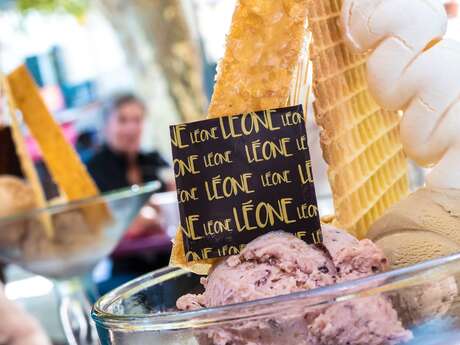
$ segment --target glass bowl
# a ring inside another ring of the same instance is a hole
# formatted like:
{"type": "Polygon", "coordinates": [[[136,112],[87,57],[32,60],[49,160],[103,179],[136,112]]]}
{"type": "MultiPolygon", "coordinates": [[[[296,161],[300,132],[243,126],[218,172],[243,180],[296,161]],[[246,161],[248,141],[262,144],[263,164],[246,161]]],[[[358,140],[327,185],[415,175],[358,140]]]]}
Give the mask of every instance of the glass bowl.
{"type": "MultiPolygon", "coordinates": [[[[308,316],[333,308],[352,308],[354,304],[370,304],[381,298],[387,299],[393,306],[404,326],[412,332],[413,338],[407,344],[428,345],[449,345],[460,344],[460,306],[457,282],[460,277],[460,254],[429,261],[405,268],[374,275],[366,278],[318,289],[228,306],[179,313],[174,306],[177,298],[187,293],[196,293],[202,290],[198,276],[176,268],[167,268],[148,274],[122,286],[103,297],[94,305],[92,315],[96,322],[99,336],[103,345],[141,344],[184,345],[294,345],[304,345],[302,341],[295,342],[290,340],[289,327],[308,327],[308,316]],[[235,341],[219,342],[218,337],[210,337],[220,333],[235,334],[235,341]],[[254,340],[257,335],[263,340],[254,340]]],[[[365,316],[351,313],[351,323],[365,316]]],[[[335,342],[324,342],[325,345],[336,344],[335,342]]]]}
{"type": "Polygon", "coordinates": [[[155,181],[141,186],[134,185],[128,188],[81,200],[68,203],[59,203],[46,208],[33,210],[8,217],[0,218],[0,259],[7,262],[14,263],[33,273],[56,279],[66,279],[87,273],[103,258],[111,253],[133,220],[147,201],[161,186],[159,182],[155,181]],[[45,216],[53,223],[54,234],[52,237],[46,235],[44,223],[45,216]]]}
{"type": "Polygon", "coordinates": [[[134,219],[153,193],[159,190],[161,185],[158,180],[141,186],[135,185],[125,189],[69,203],[63,203],[41,209],[35,209],[28,212],[7,217],[0,218],[0,260],[18,265],[31,272],[54,280],[58,299],[58,312],[61,325],[69,345],[91,345],[99,344],[94,325],[90,316],[91,306],[86,291],[94,290],[94,286],[83,286],[83,276],[91,271],[97,263],[112,252],[134,219]],[[46,219],[53,225],[53,237],[46,234],[46,219]]]}

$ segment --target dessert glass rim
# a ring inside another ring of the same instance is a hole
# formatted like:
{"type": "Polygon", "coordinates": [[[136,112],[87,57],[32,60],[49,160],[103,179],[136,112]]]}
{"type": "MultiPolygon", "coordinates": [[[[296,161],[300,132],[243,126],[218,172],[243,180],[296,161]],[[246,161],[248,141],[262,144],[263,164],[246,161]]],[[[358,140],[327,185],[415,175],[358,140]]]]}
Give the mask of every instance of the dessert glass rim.
{"type": "Polygon", "coordinates": [[[36,208],[9,216],[4,217],[0,217],[0,226],[37,216],[43,213],[55,214],[96,203],[101,202],[111,203],[119,200],[126,199],[139,195],[156,192],[161,188],[161,183],[158,181],[153,181],[144,184],[136,185],[132,185],[128,187],[104,193],[90,197],[72,201],[64,201],[42,208],[36,208]]]}
{"type": "Polygon", "coordinates": [[[160,312],[148,314],[130,314],[118,315],[107,310],[113,305],[145,289],[179,276],[192,273],[179,268],[168,267],[149,273],[131,281],[113,290],[99,299],[93,306],[92,316],[96,323],[105,328],[124,332],[141,331],[174,331],[195,328],[201,328],[229,323],[265,318],[282,313],[293,313],[296,308],[301,310],[317,308],[358,298],[373,296],[382,293],[389,293],[441,280],[453,275],[455,271],[460,271],[460,252],[452,255],[426,261],[407,267],[380,273],[367,277],[320,288],[246,302],[191,311],[180,311],[160,312]]]}

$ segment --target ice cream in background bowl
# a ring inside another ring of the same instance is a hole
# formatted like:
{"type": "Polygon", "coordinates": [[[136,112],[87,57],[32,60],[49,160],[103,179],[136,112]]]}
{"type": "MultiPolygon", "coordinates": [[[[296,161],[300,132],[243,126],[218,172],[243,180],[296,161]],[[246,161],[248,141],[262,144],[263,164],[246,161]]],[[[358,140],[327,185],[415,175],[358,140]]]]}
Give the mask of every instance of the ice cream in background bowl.
{"type": "Polygon", "coordinates": [[[0,178],[0,198],[2,202],[0,208],[0,258],[6,262],[12,262],[34,273],[48,277],[62,279],[85,273],[93,267],[105,256],[111,252],[134,216],[151,194],[160,187],[157,182],[113,192],[109,194],[72,202],[68,202],[58,199],[53,199],[47,208],[40,208],[36,205],[34,195],[29,184],[20,178],[3,174],[0,178]],[[86,209],[102,204],[106,203],[112,212],[116,213],[112,221],[105,223],[103,228],[97,229],[89,223],[85,213],[86,209]],[[46,231],[43,221],[44,215],[50,218],[53,226],[53,231],[51,235],[46,231]]]}
{"type": "MultiPolygon", "coordinates": [[[[35,199],[31,187],[18,177],[3,175],[5,176],[0,176],[0,218],[27,211],[35,208],[35,199]]],[[[11,246],[16,244],[24,234],[24,227],[22,225],[11,226],[7,229],[0,230],[0,246],[11,246]]]]}
{"type": "MultiPolygon", "coordinates": [[[[34,194],[31,187],[24,180],[14,176],[2,175],[0,179],[0,198],[2,202],[0,212],[0,255],[8,260],[10,256],[16,256],[21,252],[21,260],[24,266],[29,267],[34,271],[44,274],[59,274],[54,272],[63,271],[61,266],[69,263],[55,264],[51,271],[40,264],[53,258],[68,258],[72,255],[81,251],[96,241],[101,235],[90,230],[81,210],[75,209],[52,216],[53,225],[56,231],[51,238],[46,231],[38,213],[25,217],[19,217],[37,209],[34,194]],[[7,220],[11,216],[11,220],[7,220]]],[[[69,274],[68,270],[61,275],[69,274]]]]}
{"type": "Polygon", "coordinates": [[[0,217],[2,217],[26,211],[35,208],[35,201],[31,187],[21,179],[13,176],[4,175],[0,177],[0,198],[2,201],[0,205],[0,217]]]}

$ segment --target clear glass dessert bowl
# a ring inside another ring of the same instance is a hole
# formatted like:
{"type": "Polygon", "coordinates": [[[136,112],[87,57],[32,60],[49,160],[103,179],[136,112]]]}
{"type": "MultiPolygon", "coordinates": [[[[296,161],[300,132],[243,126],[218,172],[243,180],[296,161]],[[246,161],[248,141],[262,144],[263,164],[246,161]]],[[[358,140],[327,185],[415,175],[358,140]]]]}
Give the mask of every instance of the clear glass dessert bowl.
{"type": "MultiPolygon", "coordinates": [[[[404,327],[412,332],[412,338],[406,344],[429,345],[441,345],[460,344],[460,310],[458,282],[460,275],[460,253],[446,257],[332,286],[239,304],[193,311],[179,312],[175,307],[176,300],[186,293],[199,293],[202,289],[198,276],[177,268],[167,268],[146,275],[122,286],[103,297],[94,305],[92,315],[96,323],[102,345],[143,344],[184,345],[260,345],[295,345],[290,339],[292,332],[299,332],[299,327],[307,328],[313,316],[329,311],[345,309],[351,310],[348,322],[358,323],[364,320],[368,323],[377,322],[377,329],[382,315],[371,315],[369,321],[369,315],[360,315],[368,312],[365,305],[370,305],[383,298],[390,301],[404,327]],[[221,333],[228,335],[220,344],[219,337],[221,333]],[[229,334],[235,337],[233,341],[226,340],[229,334]],[[364,307],[354,309],[358,304],[364,307]]],[[[324,332],[328,331],[327,322],[324,326],[324,332]]],[[[337,344],[334,342],[324,342],[324,344],[337,344]]],[[[390,339],[389,344],[396,343],[390,339]]],[[[296,345],[305,343],[298,341],[296,345]]],[[[345,328],[339,332],[346,332],[345,328]]]]}
{"type": "Polygon", "coordinates": [[[94,344],[98,342],[90,316],[91,305],[88,300],[82,281],[85,275],[91,272],[98,262],[111,253],[141,209],[155,191],[161,187],[160,182],[152,182],[141,186],[136,186],[90,198],[68,203],[58,203],[47,208],[31,210],[27,212],[7,217],[0,218],[0,257],[2,261],[16,264],[31,272],[54,280],[59,299],[59,313],[63,329],[70,345],[85,344],[94,344]],[[44,219],[50,220],[53,227],[53,236],[47,235],[44,219]]]}

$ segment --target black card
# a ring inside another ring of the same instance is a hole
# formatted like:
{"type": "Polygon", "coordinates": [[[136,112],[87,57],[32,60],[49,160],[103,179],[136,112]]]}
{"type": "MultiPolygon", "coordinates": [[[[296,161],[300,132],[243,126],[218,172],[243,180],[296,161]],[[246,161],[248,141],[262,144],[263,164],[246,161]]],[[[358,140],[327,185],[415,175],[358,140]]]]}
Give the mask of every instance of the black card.
{"type": "Polygon", "coordinates": [[[238,254],[245,245],[254,239],[268,232],[280,230],[291,233],[308,243],[320,243],[322,239],[304,117],[301,105],[293,107],[242,114],[171,126],[170,131],[182,230],[187,261],[219,257],[238,254]]]}

